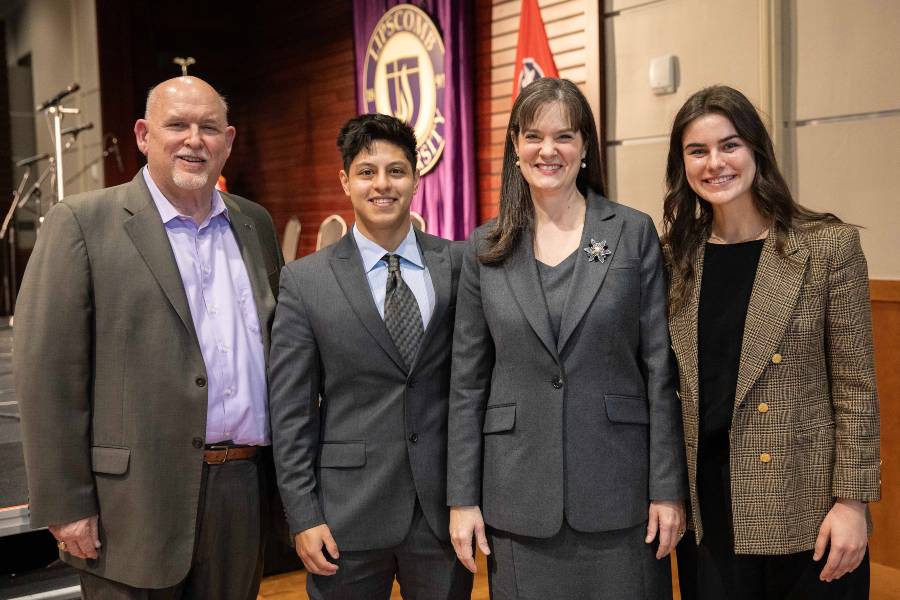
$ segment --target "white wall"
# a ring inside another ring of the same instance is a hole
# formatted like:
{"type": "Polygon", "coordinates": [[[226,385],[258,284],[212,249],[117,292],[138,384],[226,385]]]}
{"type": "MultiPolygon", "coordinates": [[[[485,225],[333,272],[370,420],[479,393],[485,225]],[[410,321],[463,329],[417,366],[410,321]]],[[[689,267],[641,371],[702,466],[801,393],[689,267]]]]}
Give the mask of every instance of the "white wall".
{"type": "Polygon", "coordinates": [[[613,198],[650,214],[657,223],[661,223],[665,167],[668,139],[673,118],[688,96],[704,86],[721,83],[740,89],[758,106],[766,106],[766,75],[762,70],[767,50],[760,37],[767,26],[767,15],[760,2],[749,0],[659,0],[647,3],[634,0],[605,0],[605,74],[607,106],[607,152],[610,192],[613,198]],[[648,77],[650,58],[673,53],[678,59],[679,85],[675,94],[656,96],[651,90],[648,77]]]}
{"type": "Polygon", "coordinates": [[[764,113],[785,171],[799,202],[818,210],[827,210],[865,228],[860,232],[872,279],[900,279],[900,255],[895,247],[900,236],[900,203],[894,200],[900,184],[900,4],[891,0],[604,0],[607,137],[611,196],[651,214],[658,224],[661,220],[667,138],[674,115],[688,95],[707,85],[722,83],[741,89],[764,113]],[[671,53],[679,57],[680,85],[675,95],[653,96],[648,83],[649,58],[671,53]]]}

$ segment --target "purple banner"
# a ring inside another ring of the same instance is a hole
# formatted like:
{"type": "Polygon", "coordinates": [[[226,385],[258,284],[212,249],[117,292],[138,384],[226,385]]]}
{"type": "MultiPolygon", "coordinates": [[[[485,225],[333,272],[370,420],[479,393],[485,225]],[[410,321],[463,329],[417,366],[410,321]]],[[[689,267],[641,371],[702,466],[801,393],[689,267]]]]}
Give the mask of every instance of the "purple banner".
{"type": "Polygon", "coordinates": [[[416,131],[419,155],[419,170],[423,174],[411,208],[425,218],[428,232],[449,239],[465,239],[477,224],[473,94],[473,60],[471,34],[471,0],[423,0],[407,3],[396,0],[354,0],[354,33],[357,74],[356,82],[359,113],[384,112],[406,120],[416,131]]]}

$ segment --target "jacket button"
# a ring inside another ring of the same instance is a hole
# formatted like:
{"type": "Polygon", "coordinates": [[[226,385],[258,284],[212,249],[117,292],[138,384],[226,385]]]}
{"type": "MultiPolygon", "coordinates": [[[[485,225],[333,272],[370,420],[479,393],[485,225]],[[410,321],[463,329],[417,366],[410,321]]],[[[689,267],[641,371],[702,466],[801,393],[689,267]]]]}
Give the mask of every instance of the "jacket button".
{"type": "Polygon", "coordinates": [[[783,358],[781,354],[780,353],[776,353],[772,355],[771,360],[772,363],[777,364],[781,363],[783,358]]]}
{"type": "Polygon", "coordinates": [[[207,382],[206,378],[202,377],[197,377],[195,380],[196,385],[201,388],[202,388],[206,387],[207,383],[207,382]]]}
{"type": "Polygon", "coordinates": [[[771,455],[768,453],[762,453],[759,458],[761,462],[765,463],[769,463],[771,460],[771,455]]]}
{"type": "Polygon", "coordinates": [[[761,402],[758,406],[757,408],[759,413],[764,413],[768,412],[769,408],[768,404],[764,402],[761,402]]]}
{"type": "Polygon", "coordinates": [[[418,437],[417,433],[412,433],[409,437],[410,442],[413,443],[417,443],[418,439],[418,437]]]}
{"type": "Polygon", "coordinates": [[[555,389],[560,389],[564,386],[562,380],[559,376],[555,376],[551,381],[552,385],[555,389]]]}
{"type": "Polygon", "coordinates": [[[203,444],[203,439],[199,437],[196,437],[192,439],[192,445],[195,449],[199,449],[203,447],[204,443],[203,444]]]}

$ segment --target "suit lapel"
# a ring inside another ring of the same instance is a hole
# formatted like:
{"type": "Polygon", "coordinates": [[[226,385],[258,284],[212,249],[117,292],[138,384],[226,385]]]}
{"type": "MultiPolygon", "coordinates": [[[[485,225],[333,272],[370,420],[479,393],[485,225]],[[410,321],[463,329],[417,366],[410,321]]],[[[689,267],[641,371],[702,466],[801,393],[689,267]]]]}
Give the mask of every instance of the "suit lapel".
{"type": "Polygon", "coordinates": [[[448,307],[451,294],[451,286],[452,272],[449,243],[424,234],[416,230],[415,232],[425,265],[428,270],[435,293],[435,304],[433,312],[420,344],[418,353],[415,361],[410,370],[414,369],[419,357],[435,335],[435,331],[440,327],[448,307]]]}
{"type": "Polygon", "coordinates": [[[528,322],[543,344],[552,355],[558,360],[557,346],[552,333],[548,309],[541,284],[533,251],[532,231],[522,232],[517,246],[511,256],[504,261],[504,268],[511,291],[528,322]]]}
{"type": "Polygon", "coordinates": [[[388,331],[375,305],[359,251],[354,241],[351,228],[336,244],[330,260],[331,266],[338,283],[356,315],[376,341],[397,365],[406,373],[407,368],[388,331]]]}
{"type": "Polygon", "coordinates": [[[686,374],[691,398],[699,398],[698,337],[698,315],[699,299],[702,280],[705,251],[705,241],[699,245],[694,262],[694,276],[692,290],[687,302],[678,313],[672,316],[670,330],[673,347],[677,355],[681,358],[679,367],[686,374]]]}
{"type": "Polygon", "coordinates": [[[586,213],[581,244],[577,250],[578,254],[561,321],[558,347],[560,355],[572,334],[579,324],[599,291],[607,273],[611,260],[615,254],[622,227],[622,219],[615,219],[615,204],[591,192],[586,200],[586,213]],[[605,241],[612,254],[606,257],[604,262],[590,261],[581,248],[587,247],[592,239],[598,242],[605,241]]]}
{"type": "Polygon", "coordinates": [[[143,172],[139,171],[130,184],[123,209],[132,215],[124,221],[124,228],[191,336],[196,342],[197,338],[183,284],[164,225],[143,178],[143,172]]]}
{"type": "Polygon", "coordinates": [[[265,260],[254,221],[241,212],[237,203],[223,193],[222,197],[229,211],[229,216],[231,227],[239,246],[244,264],[253,290],[260,328],[263,333],[265,349],[269,349],[269,329],[266,325],[268,321],[268,317],[274,309],[275,300],[268,282],[265,260]]]}
{"type": "Polygon", "coordinates": [[[790,231],[786,240],[784,256],[779,255],[775,248],[775,235],[770,235],[764,242],[753,286],[745,323],[734,405],[735,411],[771,359],[783,337],[803,284],[809,253],[808,249],[800,245],[794,232],[790,231]]]}

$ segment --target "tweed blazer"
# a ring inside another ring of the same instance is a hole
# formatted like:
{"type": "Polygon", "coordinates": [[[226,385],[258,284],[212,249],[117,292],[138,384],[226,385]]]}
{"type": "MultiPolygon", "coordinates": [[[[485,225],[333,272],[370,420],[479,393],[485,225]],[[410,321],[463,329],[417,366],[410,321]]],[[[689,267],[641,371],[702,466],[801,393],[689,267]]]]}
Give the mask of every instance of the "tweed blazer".
{"type": "Polygon", "coordinates": [[[451,506],[480,505],[487,525],[516,534],[547,539],[558,532],[564,520],[577,531],[595,532],[626,528],[647,520],[650,500],[681,500],[687,497],[687,481],[678,401],[675,395],[677,377],[667,329],[665,279],[658,236],[650,217],[591,192],[588,196],[584,228],[557,339],[553,334],[529,231],[511,255],[500,265],[483,265],[476,258],[490,223],[475,231],[468,247],[459,286],[450,403],[448,470],[448,502],[451,506]],[[608,256],[592,262],[582,249],[593,241],[605,244],[608,256]]]}
{"type": "MultiPolygon", "coordinates": [[[[739,554],[786,554],[812,549],[822,521],[838,497],[872,502],[880,498],[879,405],[875,381],[867,268],[856,228],[841,224],[791,230],[786,237],[782,254],[775,249],[775,235],[770,235],[763,244],[746,317],[730,434],[730,469],[735,552],[739,554]]],[[[699,542],[704,532],[697,494],[697,463],[699,420],[698,346],[698,306],[704,259],[705,242],[699,249],[694,266],[696,276],[687,302],[670,319],[670,331],[680,371],[680,391],[690,486],[692,521],[699,542]]]]}
{"type": "MultiPolygon", "coordinates": [[[[49,212],[26,270],[16,307],[14,349],[14,379],[20,406],[32,526],[58,525],[99,513],[101,550],[98,560],[85,561],[63,552],[61,558],[79,569],[135,587],[156,588],[172,586],[183,579],[191,566],[201,489],[208,400],[207,373],[178,266],[164,226],[141,172],[129,183],[66,198],[49,212]]],[[[263,207],[241,197],[222,193],[251,285],[265,349],[274,313],[281,254],[270,216],[263,207]]]]}
{"type": "Polygon", "coordinates": [[[449,511],[446,505],[447,404],[456,295],[463,245],[416,230],[416,237],[435,290],[435,307],[412,365],[406,366],[375,304],[358,248],[351,231],[331,246],[287,265],[283,270],[274,324],[269,375],[273,446],[278,482],[292,535],[326,522],[342,552],[386,548],[400,544],[408,533],[417,501],[435,536],[449,541],[449,511]]]}

